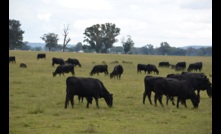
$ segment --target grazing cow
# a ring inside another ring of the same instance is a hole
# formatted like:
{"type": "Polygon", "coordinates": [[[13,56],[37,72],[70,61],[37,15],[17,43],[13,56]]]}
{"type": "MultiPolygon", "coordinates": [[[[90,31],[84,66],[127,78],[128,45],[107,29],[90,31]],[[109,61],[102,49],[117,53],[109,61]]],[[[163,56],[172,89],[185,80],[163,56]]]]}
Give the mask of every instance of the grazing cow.
{"type": "Polygon", "coordinates": [[[169,78],[173,78],[179,80],[185,80],[190,83],[194,91],[197,91],[197,96],[200,97],[200,93],[201,89],[202,91],[207,90],[207,93],[209,97],[212,97],[212,89],[211,84],[208,78],[204,77],[204,76],[202,77],[201,75],[191,74],[168,74],[167,77],[169,78]]]}
{"type": "Polygon", "coordinates": [[[74,103],[74,95],[78,95],[79,96],[84,97],[87,99],[87,103],[86,108],[89,108],[89,102],[91,105],[92,101],[92,97],[93,98],[95,99],[97,108],[99,108],[98,101],[99,98],[104,98],[106,102],[109,107],[112,107],[113,101],[113,94],[110,94],[103,84],[99,79],[93,78],[76,77],[72,76],[73,77],[68,77],[66,80],[66,95],[65,104],[65,108],[66,110],[69,100],[71,103],[73,109],[74,103]]]}
{"type": "Polygon", "coordinates": [[[100,65],[95,65],[92,69],[90,73],[90,76],[92,76],[97,73],[98,76],[100,74],[98,73],[103,73],[103,71],[105,75],[108,75],[108,66],[104,64],[105,65],[102,64],[100,65]]]}
{"type": "Polygon", "coordinates": [[[202,66],[203,65],[202,62],[195,62],[197,63],[193,63],[189,64],[187,71],[189,72],[194,71],[198,72],[197,71],[198,69],[200,73],[201,72],[202,66]]]}
{"type": "Polygon", "coordinates": [[[159,67],[169,67],[170,66],[169,62],[159,62],[159,67]]]}
{"type": "Polygon", "coordinates": [[[116,75],[117,79],[121,80],[120,79],[123,72],[123,68],[122,65],[117,65],[113,68],[115,69],[111,72],[113,73],[110,73],[110,78],[114,78],[113,77],[115,78],[116,75]]]}
{"type": "Polygon", "coordinates": [[[20,68],[27,68],[27,65],[24,63],[20,63],[20,68]]]}
{"type": "Polygon", "coordinates": [[[59,58],[57,58],[53,57],[52,60],[52,65],[54,68],[54,64],[64,65],[65,63],[65,61],[63,59],[59,58]]]}
{"type": "Polygon", "coordinates": [[[181,71],[186,69],[186,62],[178,62],[175,66],[175,70],[177,71],[181,71]]]}
{"type": "Polygon", "coordinates": [[[9,63],[12,62],[12,63],[16,63],[16,62],[15,58],[16,60],[15,56],[9,56],[9,63]]]}
{"type": "Polygon", "coordinates": [[[147,68],[147,65],[145,64],[137,64],[137,73],[141,73],[141,71],[144,71],[146,75],[147,68]]]}
{"type": "Polygon", "coordinates": [[[71,72],[73,76],[74,75],[75,75],[74,69],[74,65],[70,64],[64,64],[66,65],[61,65],[57,66],[56,70],[54,70],[56,71],[52,73],[54,78],[58,73],[59,75],[63,74],[64,76],[64,73],[68,73],[71,72]]]}
{"type": "MultiPolygon", "coordinates": [[[[145,104],[145,102],[146,96],[147,96],[151,105],[152,105],[151,94],[153,92],[154,92],[155,81],[159,78],[163,78],[161,77],[155,76],[151,76],[147,75],[146,77],[145,75],[144,81],[144,85],[145,89],[143,95],[143,104],[145,104]]],[[[173,105],[175,105],[173,98],[170,98],[172,102],[173,105]]],[[[168,98],[167,100],[167,105],[168,103],[168,98]]]]}
{"type": "Polygon", "coordinates": [[[68,58],[68,60],[64,62],[75,65],[75,66],[79,65],[77,66],[81,67],[81,65],[78,59],[76,59],[68,58]]]}
{"type": "Polygon", "coordinates": [[[40,53],[38,54],[37,55],[37,59],[45,58],[44,59],[46,58],[46,54],[44,53],[40,53]]]}
{"type": "Polygon", "coordinates": [[[148,64],[146,69],[148,70],[146,70],[148,73],[149,74],[152,72],[154,72],[155,75],[155,72],[158,76],[159,72],[155,65],[151,64],[148,64]]]}
{"type": "Polygon", "coordinates": [[[172,97],[177,97],[177,108],[179,108],[179,103],[180,101],[184,103],[184,104],[186,108],[186,99],[190,99],[194,107],[194,108],[198,108],[199,103],[200,101],[196,94],[192,88],[192,86],[187,81],[183,80],[179,80],[172,78],[158,78],[155,82],[155,93],[154,100],[156,105],[157,98],[160,103],[162,107],[164,107],[162,101],[162,96],[164,95],[172,97]]]}

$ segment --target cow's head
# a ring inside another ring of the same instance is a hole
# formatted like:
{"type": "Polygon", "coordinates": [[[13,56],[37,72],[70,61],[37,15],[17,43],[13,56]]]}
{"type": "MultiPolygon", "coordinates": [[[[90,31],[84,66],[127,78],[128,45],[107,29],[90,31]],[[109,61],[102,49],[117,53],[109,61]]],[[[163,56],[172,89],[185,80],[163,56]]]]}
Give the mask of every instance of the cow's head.
{"type": "Polygon", "coordinates": [[[113,94],[109,94],[105,97],[104,97],[106,102],[109,107],[112,107],[113,103],[113,94]]]}

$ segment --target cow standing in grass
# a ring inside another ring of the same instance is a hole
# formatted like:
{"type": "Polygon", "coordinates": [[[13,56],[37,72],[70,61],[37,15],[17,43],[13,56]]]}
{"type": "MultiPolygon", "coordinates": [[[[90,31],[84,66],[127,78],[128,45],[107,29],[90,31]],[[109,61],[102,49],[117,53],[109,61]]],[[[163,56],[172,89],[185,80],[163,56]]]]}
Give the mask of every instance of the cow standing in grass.
{"type": "Polygon", "coordinates": [[[117,65],[113,68],[115,69],[110,73],[110,78],[114,78],[113,77],[115,78],[116,75],[117,79],[121,80],[120,79],[123,72],[123,68],[122,65],[117,65]]]}
{"type": "Polygon", "coordinates": [[[87,103],[86,108],[89,108],[89,104],[93,103],[92,102],[92,98],[94,98],[95,99],[97,108],[99,108],[98,99],[103,97],[109,107],[112,107],[113,101],[113,94],[110,94],[103,84],[99,79],[93,78],[77,77],[71,76],[73,77],[68,77],[66,80],[66,94],[65,105],[65,109],[67,108],[69,100],[71,103],[72,109],[74,105],[74,96],[77,95],[83,97],[84,97],[87,99],[87,103]]]}

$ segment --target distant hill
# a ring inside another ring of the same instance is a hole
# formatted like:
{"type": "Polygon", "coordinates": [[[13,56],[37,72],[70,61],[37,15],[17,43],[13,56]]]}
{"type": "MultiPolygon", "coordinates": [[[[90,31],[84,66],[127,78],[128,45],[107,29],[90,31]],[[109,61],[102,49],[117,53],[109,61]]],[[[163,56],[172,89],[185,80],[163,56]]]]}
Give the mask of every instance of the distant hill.
{"type": "Polygon", "coordinates": [[[183,49],[187,49],[191,47],[197,49],[204,48],[211,47],[213,46],[209,46],[195,45],[187,45],[189,46],[179,47],[179,48],[183,49]]]}
{"type": "MultiPolygon", "coordinates": [[[[45,47],[45,43],[29,43],[26,45],[33,47],[31,48],[39,47],[44,48],[45,47]]],[[[70,44],[69,45],[68,43],[67,48],[74,47],[76,45],[70,44]]]]}

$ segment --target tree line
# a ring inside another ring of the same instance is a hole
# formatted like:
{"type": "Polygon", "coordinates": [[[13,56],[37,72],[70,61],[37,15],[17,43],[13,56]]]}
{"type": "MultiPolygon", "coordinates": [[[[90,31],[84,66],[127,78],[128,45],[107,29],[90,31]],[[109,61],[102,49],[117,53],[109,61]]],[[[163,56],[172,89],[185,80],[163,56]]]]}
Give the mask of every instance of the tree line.
{"type": "MultiPolygon", "coordinates": [[[[87,27],[84,32],[84,36],[83,45],[80,41],[75,47],[67,48],[67,44],[72,40],[68,37],[69,31],[69,26],[64,26],[63,32],[64,32],[63,44],[58,44],[58,34],[53,33],[49,33],[45,34],[40,38],[45,42],[45,48],[49,51],[77,51],[103,53],[112,53],[135,54],[158,55],[175,55],[206,56],[212,56],[212,47],[202,48],[198,49],[192,48],[184,49],[172,47],[166,42],[161,42],[160,47],[155,48],[150,44],[145,45],[141,47],[134,47],[134,41],[132,40],[132,36],[128,35],[122,38],[121,41],[122,46],[116,47],[112,45],[119,40],[115,38],[120,34],[120,29],[115,24],[111,23],[106,23],[104,24],[96,24],[90,27],[87,27]]],[[[19,20],[14,20],[9,19],[9,50],[16,49],[29,50],[34,49],[29,46],[27,41],[23,42],[23,35],[25,32],[20,27],[21,25],[19,20]]],[[[37,51],[42,49],[36,48],[37,51]]]]}

